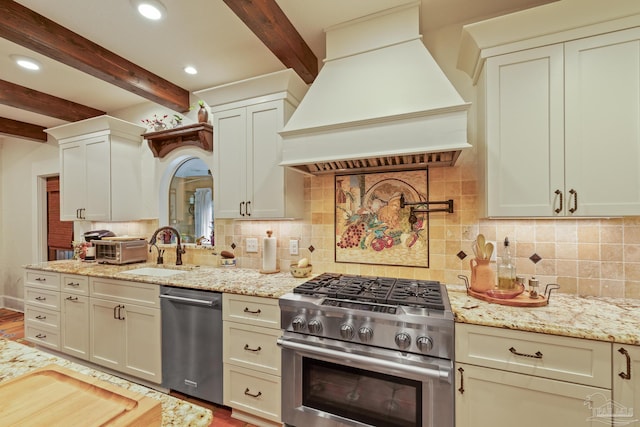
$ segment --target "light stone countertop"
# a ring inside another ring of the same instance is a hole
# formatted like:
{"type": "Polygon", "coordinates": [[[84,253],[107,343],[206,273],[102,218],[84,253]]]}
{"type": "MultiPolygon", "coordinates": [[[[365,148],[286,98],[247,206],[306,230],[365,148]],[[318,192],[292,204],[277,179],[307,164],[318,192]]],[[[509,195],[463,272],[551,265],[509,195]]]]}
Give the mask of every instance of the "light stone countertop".
{"type": "Polygon", "coordinates": [[[622,299],[595,297],[582,297],[564,294],[553,290],[548,305],[541,307],[513,307],[486,302],[467,295],[463,285],[447,286],[449,299],[457,322],[526,331],[634,345],[640,345],[640,299],[622,299]]]}
{"type": "MultiPolygon", "coordinates": [[[[531,308],[513,307],[486,302],[467,295],[463,285],[447,285],[448,294],[456,322],[512,329],[626,344],[640,345],[640,299],[622,299],[574,296],[553,291],[548,306],[531,308]]],[[[252,269],[215,267],[173,266],[167,265],[163,268],[183,269],[185,273],[165,278],[122,274],[123,271],[145,267],[159,267],[155,264],[133,264],[122,266],[105,265],[78,261],[55,261],[24,266],[33,269],[136,281],[272,298],[277,298],[289,292],[296,286],[308,280],[293,278],[290,273],[262,274],[252,269]]]]}
{"type": "Polygon", "coordinates": [[[101,380],[160,401],[162,408],[162,426],[174,426],[205,427],[211,424],[213,417],[210,410],[173,397],[163,393],[103,372],[98,371],[50,354],[45,351],[0,338],[0,383],[48,365],[55,364],[101,380]]]}

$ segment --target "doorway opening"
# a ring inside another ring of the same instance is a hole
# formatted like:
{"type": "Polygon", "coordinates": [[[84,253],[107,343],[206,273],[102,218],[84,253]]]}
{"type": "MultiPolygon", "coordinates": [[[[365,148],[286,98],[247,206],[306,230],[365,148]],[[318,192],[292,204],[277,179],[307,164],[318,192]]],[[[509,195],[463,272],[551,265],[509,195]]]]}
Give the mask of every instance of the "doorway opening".
{"type": "Polygon", "coordinates": [[[73,221],[60,221],[60,185],[59,176],[46,177],[46,197],[47,227],[47,260],[49,261],[73,258],[73,248],[72,244],[73,238],[73,221]]]}

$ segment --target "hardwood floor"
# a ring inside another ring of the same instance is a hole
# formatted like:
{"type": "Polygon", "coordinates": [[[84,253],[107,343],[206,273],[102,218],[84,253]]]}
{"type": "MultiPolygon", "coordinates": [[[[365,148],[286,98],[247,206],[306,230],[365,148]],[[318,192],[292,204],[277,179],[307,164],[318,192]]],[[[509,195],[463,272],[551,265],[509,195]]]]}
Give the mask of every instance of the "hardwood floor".
{"type": "MultiPolygon", "coordinates": [[[[20,342],[27,345],[31,345],[29,342],[24,340],[24,317],[23,313],[7,309],[0,308],[0,337],[11,340],[20,342]]],[[[171,391],[170,395],[190,402],[209,409],[213,412],[214,418],[210,427],[254,427],[242,421],[236,420],[231,418],[231,410],[228,408],[171,391]]]]}

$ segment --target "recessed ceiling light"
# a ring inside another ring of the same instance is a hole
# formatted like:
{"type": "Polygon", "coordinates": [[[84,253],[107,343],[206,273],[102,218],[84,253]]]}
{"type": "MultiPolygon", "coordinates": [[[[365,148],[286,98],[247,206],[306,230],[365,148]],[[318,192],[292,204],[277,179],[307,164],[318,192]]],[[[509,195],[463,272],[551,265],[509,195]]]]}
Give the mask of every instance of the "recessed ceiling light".
{"type": "Polygon", "coordinates": [[[197,74],[198,72],[196,68],[192,66],[185,66],[184,69],[185,73],[193,75],[197,74]]]}
{"type": "Polygon", "coordinates": [[[162,3],[156,0],[132,0],[131,2],[139,13],[146,18],[152,20],[159,20],[166,16],[166,9],[162,3]]]}
{"type": "Polygon", "coordinates": [[[36,71],[41,68],[41,64],[36,60],[32,58],[20,55],[10,55],[11,59],[17,64],[21,67],[29,70],[36,71]]]}

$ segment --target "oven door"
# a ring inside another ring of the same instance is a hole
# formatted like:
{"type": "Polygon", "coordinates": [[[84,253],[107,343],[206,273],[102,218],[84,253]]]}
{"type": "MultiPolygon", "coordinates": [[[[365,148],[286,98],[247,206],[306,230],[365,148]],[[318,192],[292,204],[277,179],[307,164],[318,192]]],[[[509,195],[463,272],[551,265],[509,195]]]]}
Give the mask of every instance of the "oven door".
{"type": "Polygon", "coordinates": [[[454,427],[454,406],[453,365],[452,361],[332,340],[286,333],[277,340],[282,349],[282,418],[285,425],[300,427],[374,426],[380,427],[454,427]]]}

